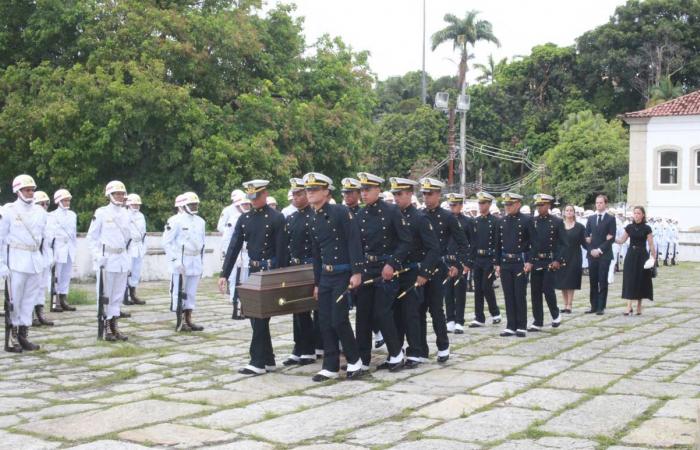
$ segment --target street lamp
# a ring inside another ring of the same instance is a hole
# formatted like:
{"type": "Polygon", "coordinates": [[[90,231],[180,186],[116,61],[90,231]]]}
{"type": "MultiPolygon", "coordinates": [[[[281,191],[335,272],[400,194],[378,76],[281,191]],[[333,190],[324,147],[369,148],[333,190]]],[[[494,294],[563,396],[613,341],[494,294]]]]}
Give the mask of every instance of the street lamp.
{"type": "Polygon", "coordinates": [[[437,92],[435,97],[434,106],[437,109],[441,111],[447,111],[449,107],[449,92],[437,92]]]}

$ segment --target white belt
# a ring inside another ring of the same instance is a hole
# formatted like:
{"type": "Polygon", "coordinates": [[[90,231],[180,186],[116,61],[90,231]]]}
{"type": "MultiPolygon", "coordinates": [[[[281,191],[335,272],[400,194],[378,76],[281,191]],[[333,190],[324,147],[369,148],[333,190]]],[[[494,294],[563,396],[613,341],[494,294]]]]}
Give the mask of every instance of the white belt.
{"type": "Polygon", "coordinates": [[[200,256],[201,254],[201,252],[199,251],[186,251],[188,250],[184,251],[184,255],[187,256],[200,256]]]}
{"type": "Polygon", "coordinates": [[[19,243],[9,243],[10,247],[14,249],[27,251],[31,252],[35,252],[39,251],[39,247],[36,245],[27,245],[19,243]]]}
{"type": "Polygon", "coordinates": [[[126,249],[122,248],[114,248],[107,246],[105,246],[105,252],[111,254],[119,254],[123,253],[126,249]]]}
{"type": "Polygon", "coordinates": [[[71,241],[70,240],[69,238],[56,238],[55,237],[56,241],[63,243],[67,243],[71,241]]]}

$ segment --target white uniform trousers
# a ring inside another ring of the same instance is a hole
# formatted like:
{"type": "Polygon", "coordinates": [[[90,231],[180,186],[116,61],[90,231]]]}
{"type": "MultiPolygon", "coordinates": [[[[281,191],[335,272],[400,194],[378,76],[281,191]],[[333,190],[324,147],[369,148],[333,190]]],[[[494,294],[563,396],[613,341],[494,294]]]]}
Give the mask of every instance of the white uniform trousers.
{"type": "Polygon", "coordinates": [[[130,274],[128,280],[128,286],[133,288],[137,287],[140,281],[143,261],[143,257],[132,257],[132,261],[130,274]]]}
{"type": "MultiPolygon", "coordinates": [[[[126,288],[128,272],[108,272],[104,271],[104,290],[103,295],[109,299],[109,303],[106,308],[105,314],[107,319],[120,316],[120,311],[123,301],[126,288]]],[[[99,276],[99,272],[97,272],[97,276],[99,276]]],[[[99,288],[99,284],[95,285],[99,288]]]]}
{"type": "Polygon", "coordinates": [[[44,306],[46,298],[46,293],[49,292],[50,294],[51,272],[51,268],[46,268],[42,273],[40,279],[41,288],[37,290],[35,300],[35,306],[44,306]]]}
{"type": "MultiPolygon", "coordinates": [[[[183,305],[183,310],[188,310],[186,309],[195,310],[196,294],[201,275],[183,275],[183,279],[185,287],[186,298],[183,305]]],[[[179,275],[174,273],[171,277],[171,305],[174,311],[176,310],[179,287],[179,275]]]]}
{"type": "Polygon", "coordinates": [[[56,269],[55,271],[57,280],[56,283],[56,290],[57,294],[61,294],[66,295],[69,293],[69,287],[72,275],[72,261],[69,255],[65,263],[56,263],[56,269]]]}
{"type": "Polygon", "coordinates": [[[614,277],[616,264],[618,261],[621,246],[618,244],[613,244],[612,246],[613,258],[609,267],[608,278],[608,283],[613,285],[614,281],[614,277]]]}
{"type": "Polygon", "coordinates": [[[12,309],[10,314],[10,318],[13,326],[32,326],[32,314],[39,293],[43,293],[42,286],[42,281],[43,273],[28,273],[12,271],[10,287],[11,291],[12,309]]]}

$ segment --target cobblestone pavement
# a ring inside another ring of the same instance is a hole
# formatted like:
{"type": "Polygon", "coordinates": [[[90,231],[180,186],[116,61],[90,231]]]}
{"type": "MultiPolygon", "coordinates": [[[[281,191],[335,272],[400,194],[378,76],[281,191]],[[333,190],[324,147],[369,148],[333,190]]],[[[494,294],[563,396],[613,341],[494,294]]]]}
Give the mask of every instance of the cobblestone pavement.
{"type": "MultiPolygon", "coordinates": [[[[604,316],[586,315],[587,295],[580,291],[574,302],[574,313],[565,317],[562,326],[522,338],[499,338],[502,324],[451,336],[451,358],[445,366],[436,364],[432,342],[433,360],[418,369],[396,373],[376,372],[364,381],[334,381],[319,385],[310,381],[320,364],[284,369],[280,364],[292,347],[291,317],[274,317],[271,326],[279,371],[250,379],[235,373],[248,360],[249,322],[230,320],[230,305],[215,290],[215,279],[203,280],[195,320],[206,327],[201,334],[174,334],[174,314],[168,311],[167,283],[145,283],[140,291],[148,305],[127,307],[134,317],[120,322],[130,342],[117,344],[97,343],[93,305],[82,305],[76,313],[49,314],[58,324],[52,328],[33,328],[30,336],[43,347],[38,353],[0,354],[0,448],[17,449],[69,448],[84,449],[138,449],[148,447],[243,449],[301,448],[330,450],[370,448],[415,449],[584,449],[691,448],[696,439],[700,386],[700,264],[662,268],[655,282],[657,302],[647,304],[642,316],[624,317],[619,273],[610,293],[611,305],[604,316]]],[[[375,363],[385,359],[384,348],[375,353],[375,363]]],[[[94,292],[94,286],[75,287],[94,292]]]]}

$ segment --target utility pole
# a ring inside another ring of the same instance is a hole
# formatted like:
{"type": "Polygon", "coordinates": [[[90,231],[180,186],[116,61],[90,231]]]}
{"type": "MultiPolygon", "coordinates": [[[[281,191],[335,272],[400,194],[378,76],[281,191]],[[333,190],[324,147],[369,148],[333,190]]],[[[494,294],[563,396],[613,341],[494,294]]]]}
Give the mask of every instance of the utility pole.
{"type": "MultiPolygon", "coordinates": [[[[466,195],[466,128],[466,116],[467,112],[466,110],[461,113],[460,132],[460,148],[461,170],[460,176],[461,192],[464,195],[466,195]]],[[[461,88],[461,93],[464,98],[466,91],[466,76],[461,88]]]]}
{"type": "Polygon", "coordinates": [[[427,86],[426,81],[425,58],[425,52],[426,30],[426,0],[423,0],[423,29],[422,52],[422,65],[421,88],[421,93],[422,103],[426,105],[427,99],[427,86]]]}

